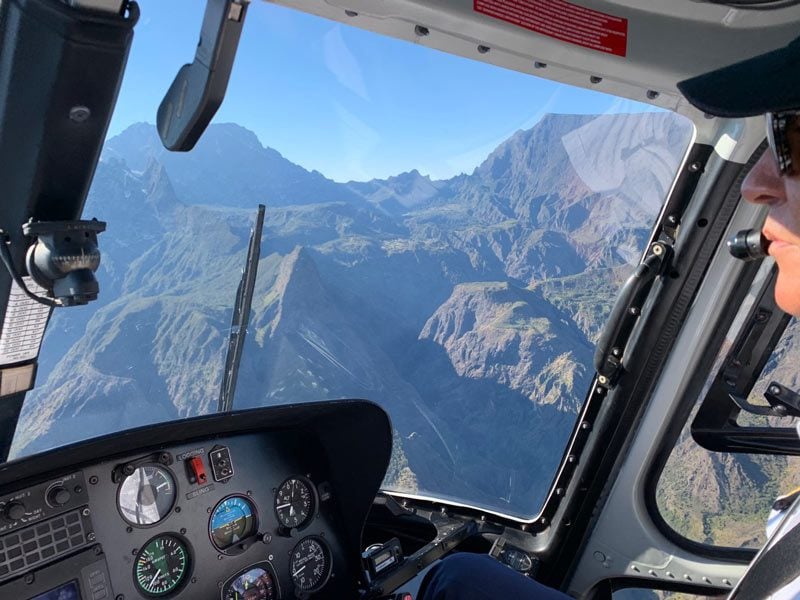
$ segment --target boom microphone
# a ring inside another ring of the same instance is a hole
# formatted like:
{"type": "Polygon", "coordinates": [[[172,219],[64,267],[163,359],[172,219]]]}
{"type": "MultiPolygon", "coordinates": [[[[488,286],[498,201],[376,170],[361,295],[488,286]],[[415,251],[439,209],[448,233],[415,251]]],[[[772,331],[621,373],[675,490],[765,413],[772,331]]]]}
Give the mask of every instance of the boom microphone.
{"type": "Polygon", "coordinates": [[[758,260],[767,256],[769,247],[771,243],[758,229],[749,229],[738,231],[727,243],[730,254],[735,258],[746,261],[758,260]]]}

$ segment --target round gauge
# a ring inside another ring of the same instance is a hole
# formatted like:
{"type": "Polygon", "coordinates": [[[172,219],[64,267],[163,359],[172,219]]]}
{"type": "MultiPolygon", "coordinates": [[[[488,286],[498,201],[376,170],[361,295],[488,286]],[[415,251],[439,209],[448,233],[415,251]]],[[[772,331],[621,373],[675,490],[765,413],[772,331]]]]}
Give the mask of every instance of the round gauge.
{"type": "Polygon", "coordinates": [[[264,564],[250,567],[242,573],[237,576],[229,583],[224,588],[222,596],[223,600],[272,600],[277,598],[276,584],[269,567],[264,564]]]}
{"type": "Polygon", "coordinates": [[[137,554],[134,565],[134,580],[139,591],[148,597],[162,597],[167,596],[178,590],[187,578],[189,571],[189,564],[190,560],[188,548],[185,542],[173,535],[165,534],[151,539],[137,554]]]}
{"type": "Polygon", "coordinates": [[[278,521],[287,528],[302,528],[313,516],[315,509],[315,495],[312,483],[304,478],[294,477],[283,482],[277,491],[275,499],[275,510],[278,521]]]}
{"type": "Polygon", "coordinates": [[[290,564],[292,580],[298,590],[305,592],[317,591],[324,586],[331,572],[331,554],[327,545],[321,538],[313,537],[306,537],[297,544],[292,551],[290,564]]]}
{"type": "Polygon", "coordinates": [[[233,496],[224,500],[217,505],[212,514],[209,525],[209,531],[213,544],[220,550],[226,550],[241,541],[255,534],[257,530],[257,524],[255,508],[251,501],[241,496],[233,496]]]}
{"type": "Polygon", "coordinates": [[[159,522],[172,510],[176,497],[176,492],[174,479],[171,473],[165,468],[155,465],[145,465],[139,467],[130,475],[124,479],[119,489],[118,500],[118,508],[123,518],[132,525],[143,526],[152,525],[159,522]]]}

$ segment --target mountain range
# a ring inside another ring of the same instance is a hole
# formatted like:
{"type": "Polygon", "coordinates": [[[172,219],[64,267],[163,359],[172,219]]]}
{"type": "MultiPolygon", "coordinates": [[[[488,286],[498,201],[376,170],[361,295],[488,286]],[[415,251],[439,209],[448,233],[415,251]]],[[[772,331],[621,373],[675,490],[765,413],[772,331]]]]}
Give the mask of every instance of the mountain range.
{"type": "Polygon", "coordinates": [[[55,311],[40,355],[39,384],[26,400],[13,452],[25,454],[118,429],[212,412],[216,406],[233,304],[257,204],[267,207],[253,307],[234,406],[238,408],[346,397],[369,398],[389,410],[395,431],[395,451],[385,487],[465,500],[511,514],[532,515],[543,501],[590,382],[593,346],[624,275],[638,259],[688,143],[692,126],[670,114],[547,115],[531,129],[513,134],[471,173],[440,181],[413,171],[381,180],[339,183],[292,163],[237,124],[213,124],[191,154],[172,154],[162,150],[154,126],[137,123],[106,143],[84,213],[109,222],[101,239],[100,299],[90,306],[55,311]]]}

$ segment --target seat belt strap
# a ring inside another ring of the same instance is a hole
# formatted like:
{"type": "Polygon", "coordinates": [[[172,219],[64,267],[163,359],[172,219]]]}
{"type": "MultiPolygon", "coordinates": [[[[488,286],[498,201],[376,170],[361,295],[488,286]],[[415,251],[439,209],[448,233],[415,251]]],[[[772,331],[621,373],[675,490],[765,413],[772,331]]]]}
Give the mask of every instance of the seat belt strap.
{"type": "Polygon", "coordinates": [[[756,560],[746,572],[739,585],[730,596],[730,600],[762,600],[770,596],[787,585],[800,576],[800,525],[796,525],[760,556],[756,560]]]}

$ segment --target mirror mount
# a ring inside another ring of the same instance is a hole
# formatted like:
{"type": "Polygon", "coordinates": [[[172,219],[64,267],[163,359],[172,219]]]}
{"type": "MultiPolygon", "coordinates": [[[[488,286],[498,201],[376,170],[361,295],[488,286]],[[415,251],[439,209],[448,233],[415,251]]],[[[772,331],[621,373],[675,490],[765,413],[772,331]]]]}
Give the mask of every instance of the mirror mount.
{"type": "Polygon", "coordinates": [[[182,66],[158,108],[157,117],[157,127],[162,143],[170,151],[189,152],[202,135],[224,99],[250,0],[208,0],[199,41],[193,62],[182,66]]]}

